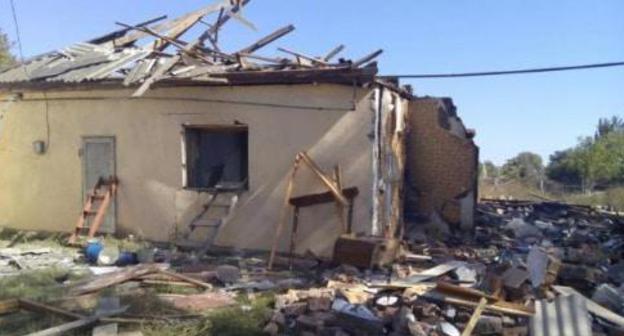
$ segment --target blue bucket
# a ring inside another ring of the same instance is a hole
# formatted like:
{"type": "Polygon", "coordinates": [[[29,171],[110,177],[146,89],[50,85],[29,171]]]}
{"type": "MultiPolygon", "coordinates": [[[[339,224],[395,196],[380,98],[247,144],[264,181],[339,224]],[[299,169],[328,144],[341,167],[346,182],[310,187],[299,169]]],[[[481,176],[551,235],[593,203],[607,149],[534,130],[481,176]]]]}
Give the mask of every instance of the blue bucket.
{"type": "Polygon", "coordinates": [[[101,241],[97,239],[93,239],[88,241],[84,251],[85,253],[86,258],[88,262],[93,264],[97,262],[98,258],[98,257],[104,246],[103,245],[101,241]]]}

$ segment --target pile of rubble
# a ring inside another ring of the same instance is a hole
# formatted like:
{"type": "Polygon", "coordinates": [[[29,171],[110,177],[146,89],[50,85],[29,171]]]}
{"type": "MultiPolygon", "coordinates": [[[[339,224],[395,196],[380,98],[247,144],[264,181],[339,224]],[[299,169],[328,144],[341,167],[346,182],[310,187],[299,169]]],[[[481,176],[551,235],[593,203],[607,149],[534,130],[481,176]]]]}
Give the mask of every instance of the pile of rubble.
{"type": "Polygon", "coordinates": [[[624,249],[624,234],[623,217],[591,207],[548,202],[504,201],[488,200],[479,205],[478,225],[474,236],[453,235],[437,240],[423,239],[406,244],[400,262],[387,269],[363,270],[344,265],[332,271],[323,271],[318,288],[306,290],[291,290],[277,297],[274,315],[264,330],[269,334],[342,335],[605,335],[620,334],[624,329],[624,249]]]}
{"type": "Polygon", "coordinates": [[[134,307],[117,305],[104,314],[78,312],[54,308],[52,304],[20,299],[10,306],[4,303],[5,313],[34,308],[71,317],[69,327],[84,323],[139,325],[165,319],[169,321],[201,317],[207,310],[240,305],[236,298],[243,296],[252,301],[259,295],[275,295],[272,311],[259,325],[269,335],[436,335],[440,336],[489,335],[621,335],[624,331],[624,219],[617,214],[590,207],[548,202],[486,200],[479,205],[475,234],[458,233],[435,239],[422,235],[403,241],[396,261],[385,266],[360,267],[312,257],[275,256],[273,269],[268,269],[266,255],[252,254],[225,255],[221,254],[196,255],[175,250],[160,250],[151,261],[128,267],[90,267],[95,276],[66,286],[73,301],[115,288],[119,297],[143,295],[147,292],[155,293],[161,305],[177,310],[167,315],[146,317],[133,312],[134,307]],[[152,289],[163,288],[194,289],[190,292],[164,293],[152,289]]]}

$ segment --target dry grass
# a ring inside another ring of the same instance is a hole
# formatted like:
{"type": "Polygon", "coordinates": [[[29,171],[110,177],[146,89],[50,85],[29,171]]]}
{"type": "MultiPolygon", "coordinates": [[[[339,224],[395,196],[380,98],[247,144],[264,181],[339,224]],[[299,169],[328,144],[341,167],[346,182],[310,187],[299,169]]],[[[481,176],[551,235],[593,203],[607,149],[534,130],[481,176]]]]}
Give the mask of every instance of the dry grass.
{"type": "Polygon", "coordinates": [[[553,196],[546,193],[542,193],[539,189],[527,186],[518,181],[510,180],[512,181],[507,181],[501,182],[495,185],[490,183],[479,183],[479,194],[480,198],[496,198],[494,199],[503,198],[507,199],[509,198],[513,199],[530,200],[540,201],[546,199],[553,199],[553,196]]]}
{"type": "Polygon", "coordinates": [[[141,330],[145,336],[243,336],[249,336],[264,335],[262,331],[274,299],[273,294],[264,294],[251,302],[242,297],[239,298],[239,306],[225,308],[206,313],[205,316],[199,319],[190,321],[173,323],[161,323],[143,326],[141,330]]]}

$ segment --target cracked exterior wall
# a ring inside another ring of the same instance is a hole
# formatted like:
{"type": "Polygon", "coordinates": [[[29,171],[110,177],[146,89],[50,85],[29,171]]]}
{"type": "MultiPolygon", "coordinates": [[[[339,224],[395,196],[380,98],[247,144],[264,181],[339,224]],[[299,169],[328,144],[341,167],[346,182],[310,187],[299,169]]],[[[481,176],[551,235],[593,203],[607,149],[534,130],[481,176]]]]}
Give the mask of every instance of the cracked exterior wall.
{"type": "Polygon", "coordinates": [[[455,112],[455,107],[450,99],[426,98],[416,98],[409,103],[409,124],[410,131],[407,142],[406,187],[405,212],[410,222],[428,222],[432,220],[432,216],[435,212],[446,222],[455,228],[472,229],[477,190],[478,148],[474,143],[471,135],[455,112]]]}

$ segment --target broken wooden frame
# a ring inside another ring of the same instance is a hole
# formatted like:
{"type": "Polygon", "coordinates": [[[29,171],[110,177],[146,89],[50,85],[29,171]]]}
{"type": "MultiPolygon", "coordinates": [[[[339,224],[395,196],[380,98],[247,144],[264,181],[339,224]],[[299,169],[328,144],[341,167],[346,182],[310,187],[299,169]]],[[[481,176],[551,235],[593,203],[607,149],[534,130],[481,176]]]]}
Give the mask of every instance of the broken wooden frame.
{"type": "MultiPolygon", "coordinates": [[[[292,268],[294,253],[296,246],[300,208],[335,202],[335,196],[330,192],[326,192],[324,193],[310,194],[289,199],[289,203],[294,208],[293,213],[292,228],[290,240],[289,257],[289,268],[292,268]]],[[[342,189],[342,194],[347,198],[349,203],[348,208],[348,212],[346,222],[346,233],[351,233],[352,229],[353,205],[353,200],[359,193],[358,187],[349,187],[351,188],[342,189]]],[[[341,221],[344,217],[344,208],[340,203],[336,203],[337,213],[341,221]]]]}
{"type": "MultiPolygon", "coordinates": [[[[144,318],[110,317],[123,313],[125,308],[98,315],[90,316],[73,312],[49,303],[38,302],[27,299],[14,299],[12,300],[0,301],[0,315],[14,313],[20,310],[56,315],[72,321],[29,334],[26,336],[40,336],[63,335],[72,330],[85,327],[99,323],[122,323],[139,324],[148,320],[144,318]]],[[[154,285],[177,283],[183,283],[201,289],[207,290],[212,289],[212,285],[188,276],[167,270],[166,265],[155,264],[151,265],[140,265],[123,269],[119,271],[102,275],[74,288],[70,289],[69,293],[73,298],[77,298],[90,295],[106,288],[129,281],[151,281],[146,279],[149,276],[158,275],[162,280],[154,285]]]]}
{"type": "Polygon", "coordinates": [[[129,281],[136,280],[151,274],[158,274],[173,280],[189,283],[201,289],[207,290],[212,289],[212,285],[190,277],[174,272],[168,271],[166,265],[155,264],[151,265],[140,265],[133,267],[129,267],[120,271],[106,274],[100,276],[95,279],[91,280],[84,284],[71,289],[69,294],[80,295],[96,292],[109,287],[129,281]]]}
{"type": "MultiPolygon", "coordinates": [[[[294,180],[302,162],[312,171],[329,190],[329,192],[336,202],[340,209],[338,214],[344,232],[348,231],[350,226],[348,223],[349,220],[344,217],[344,207],[351,208],[351,200],[345,196],[344,191],[341,187],[339,168],[335,169],[336,174],[334,179],[327,176],[305,151],[297,154],[288,179],[283,207],[282,207],[273,242],[268,263],[268,270],[272,269],[273,264],[277,248],[282,231],[286,221],[286,215],[290,205],[293,205],[291,199],[294,187],[294,180]]],[[[289,253],[292,259],[295,247],[296,232],[298,225],[298,207],[295,206],[296,210],[294,220],[289,253]]],[[[326,196],[323,194],[310,195],[302,201],[301,198],[295,199],[295,203],[303,205],[309,203],[313,200],[324,200],[326,196]]],[[[353,199],[357,194],[355,192],[353,199]]],[[[352,213],[352,209],[348,212],[352,213]]]]}
{"type": "Polygon", "coordinates": [[[65,335],[66,333],[76,329],[86,327],[101,322],[117,323],[124,322],[141,323],[141,320],[123,319],[118,319],[110,316],[122,312],[121,310],[99,315],[89,316],[76,313],[47,304],[26,299],[15,299],[0,302],[0,315],[14,313],[18,311],[23,310],[45,314],[52,314],[72,321],[41,330],[36,332],[30,333],[25,336],[42,336],[65,335]]]}

